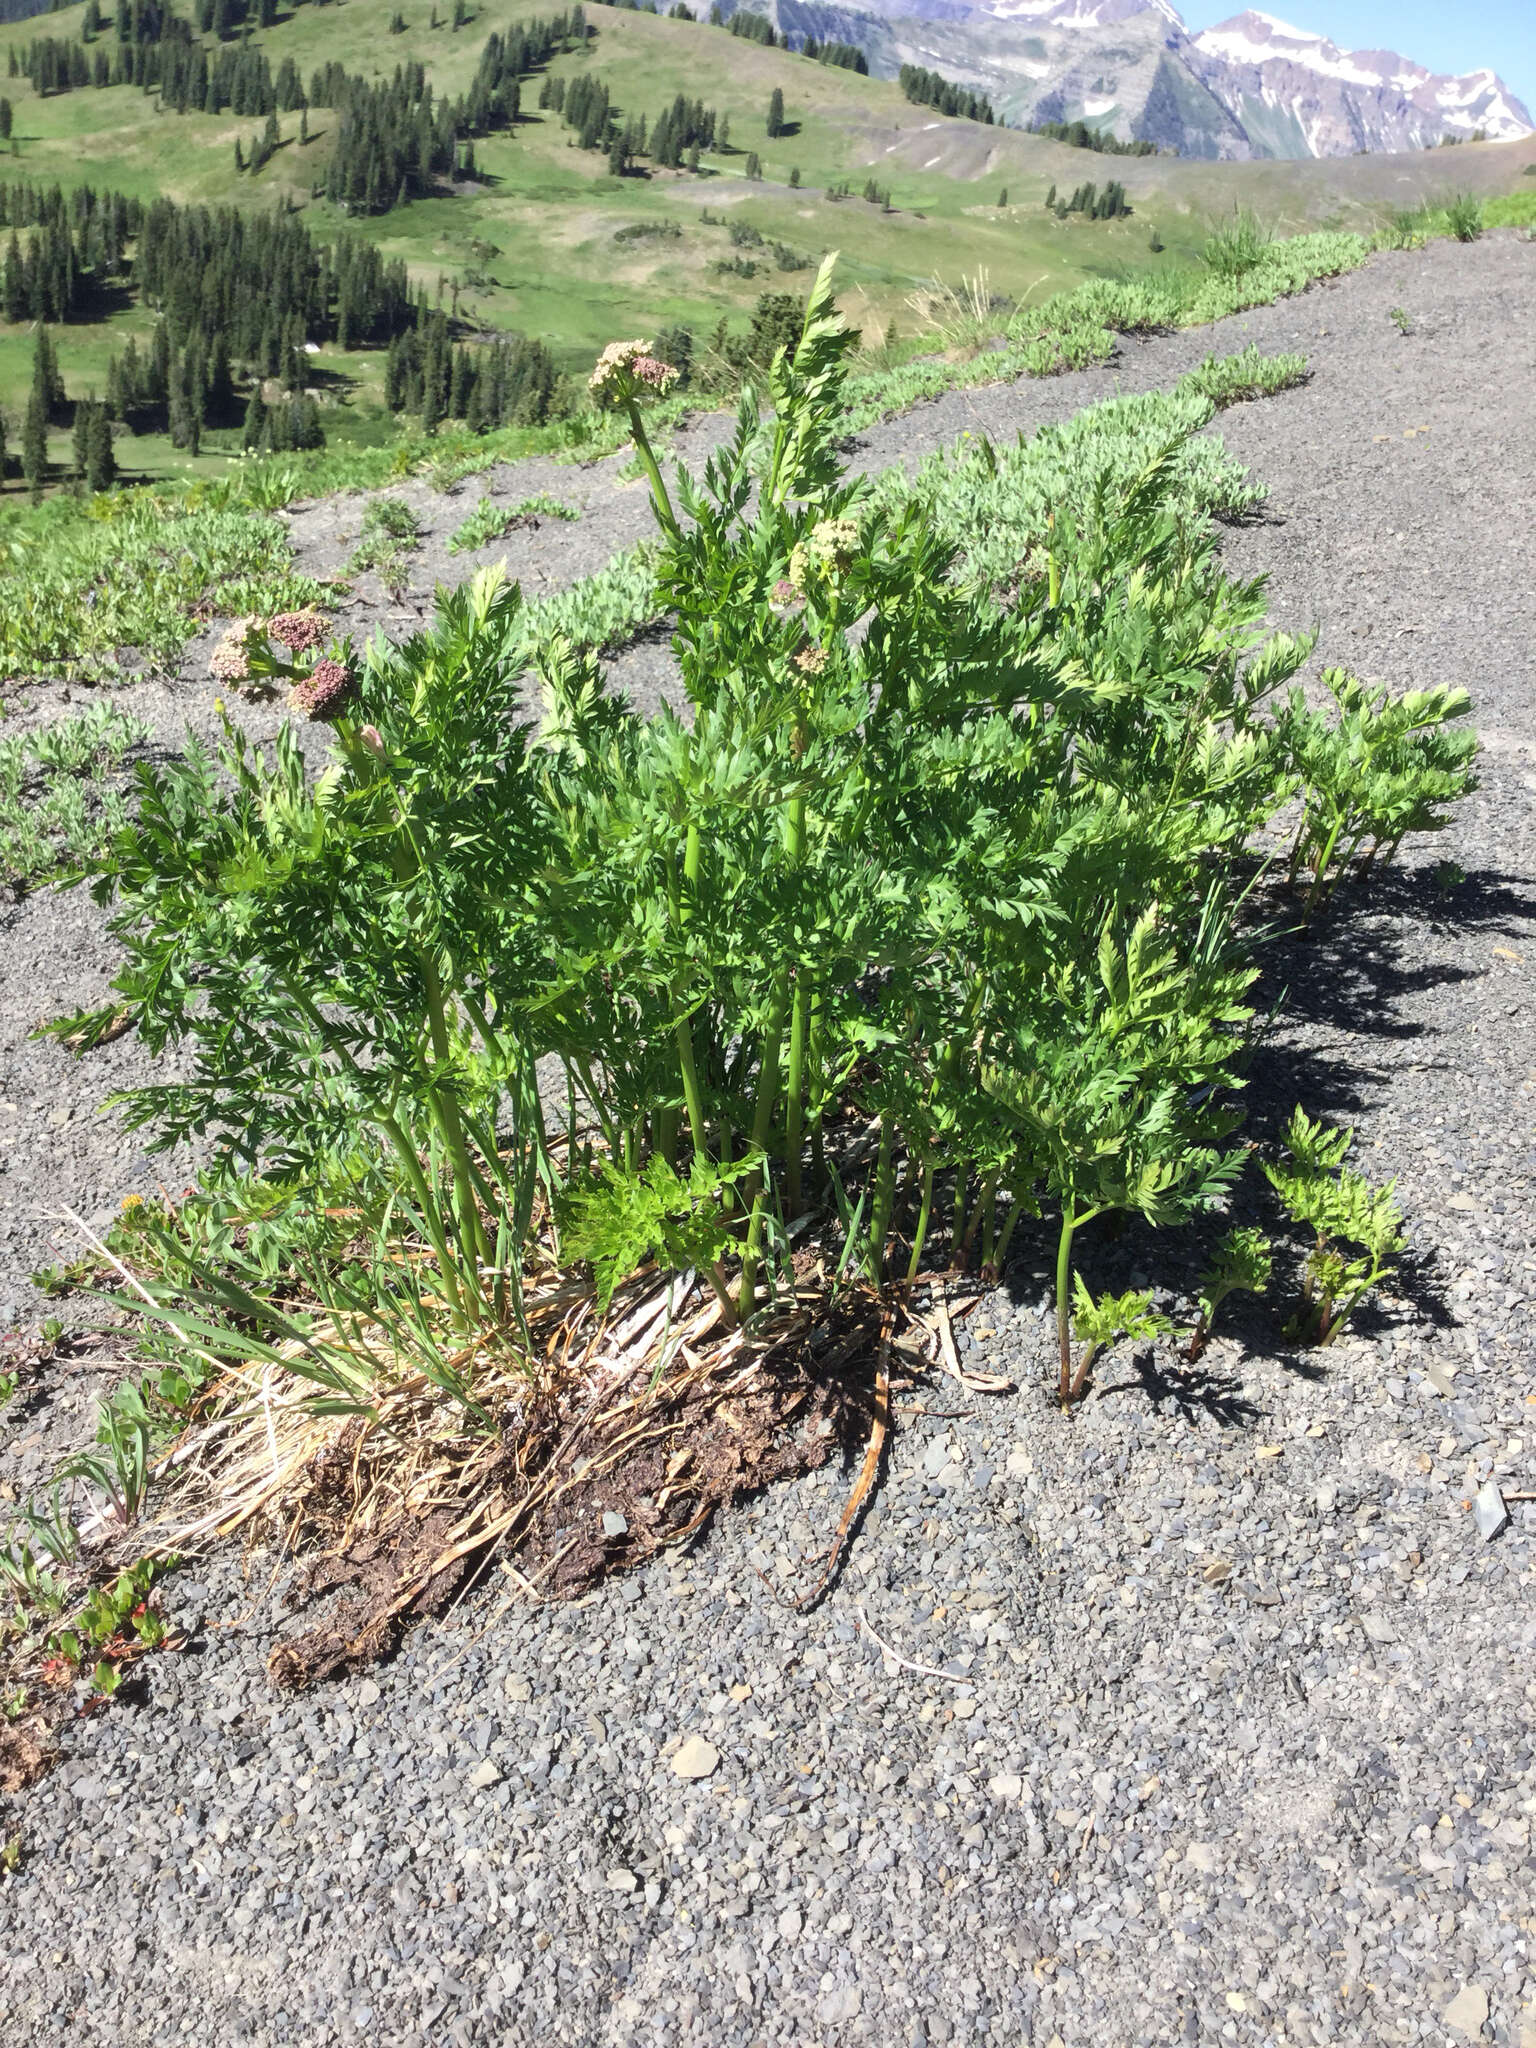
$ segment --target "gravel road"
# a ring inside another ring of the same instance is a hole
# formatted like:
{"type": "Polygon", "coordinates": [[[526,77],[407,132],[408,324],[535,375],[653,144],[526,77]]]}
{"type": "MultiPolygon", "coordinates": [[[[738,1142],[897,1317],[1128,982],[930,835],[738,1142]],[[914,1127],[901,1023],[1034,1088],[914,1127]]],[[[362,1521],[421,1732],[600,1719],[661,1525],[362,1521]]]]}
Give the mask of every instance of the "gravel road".
{"type": "MultiPolygon", "coordinates": [[[[1322,654],[1393,682],[1467,684],[1486,745],[1482,785],[1444,837],[1273,971],[1290,1004],[1254,1082],[1255,1126],[1271,1131],[1296,1097],[1354,1121],[1366,1170],[1398,1178],[1415,1252],[1396,1289],[1321,1363],[1275,1348],[1272,1310],[1237,1317],[1197,1371],[1175,1378],[1123,1350],[1070,1422],[1048,1406],[1043,1245],[1024,1239],[1004,1285],[969,1318],[968,1359],[1015,1375],[1019,1392],[982,1397],[940,1380],[901,1394],[888,1472],[835,1593],[808,1617],[775,1603],[753,1572],[809,1583],[848,1484],[835,1470],[772,1493],[714,1527],[694,1550],[559,1608],[524,1604],[499,1577],[371,1675],[297,1699],[269,1692],[262,1659],[284,1625],[262,1563],[204,1562],[170,1583],[172,1611],[198,1622],[190,1654],[150,1661],[142,1696],[70,1731],[60,1768],[0,1817],[24,1858],[0,1890],[0,2009],[7,2048],[56,2043],[672,2044],[1159,2048],[1175,2043],[1536,2045],[1536,1617],[1532,1501],[1485,1542],[1466,1504],[1489,1477],[1511,1495],[1536,1492],[1536,1009],[1536,247],[1503,236],[1384,258],[1335,286],[1203,332],[1127,346],[1110,370],[944,399],[865,436],[870,464],[914,457],[969,425],[1008,435],[1114,391],[1166,384],[1210,350],[1304,348],[1316,372],[1306,387],[1222,417],[1222,436],[1272,489],[1267,519],[1226,537],[1234,569],[1269,573],[1277,623],[1322,625],[1322,654]]],[[[34,898],[0,923],[1,1203],[17,1272],[36,1262],[38,1203],[111,1204],[145,1169],[90,1111],[143,1057],[125,1040],[80,1067],[19,1037],[35,1014],[90,997],[110,967],[90,906],[34,898]]],[[[639,497],[609,466],[497,478],[498,488],[582,499],[583,520],[519,537],[513,573],[579,574],[639,530],[639,497]]],[[[14,1490],[83,1401],[84,1373],[0,1419],[0,1480],[14,1490]]],[[[1083,1251],[1097,1269],[1188,1285],[1192,1248],[1129,1234],[1083,1251]]],[[[129,691],[166,727],[206,701],[192,680],[129,691]]],[[[320,509],[294,520],[303,549],[327,546],[320,509]]],[[[637,695],[663,673],[630,658],[637,695]]]]}

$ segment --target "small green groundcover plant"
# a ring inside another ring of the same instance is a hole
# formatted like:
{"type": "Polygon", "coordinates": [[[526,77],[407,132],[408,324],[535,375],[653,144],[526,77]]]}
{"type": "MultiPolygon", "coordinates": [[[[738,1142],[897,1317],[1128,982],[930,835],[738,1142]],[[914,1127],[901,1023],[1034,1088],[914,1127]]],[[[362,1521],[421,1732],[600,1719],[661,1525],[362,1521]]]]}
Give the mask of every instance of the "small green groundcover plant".
{"type": "MultiPolygon", "coordinates": [[[[264,753],[228,725],[219,747],[136,770],[136,814],[82,867],[125,954],[112,1002],[174,1067],[119,1099],[154,1146],[200,1138],[216,1155],[203,1197],[178,1213],[139,1208],[110,1246],[159,1332],[158,1368],[88,1477],[106,1518],[131,1519],[160,1418],[206,1405],[231,1361],[303,1390],[317,1414],[367,1416],[402,1377],[430,1389],[456,1430],[508,1429],[538,1371],[528,1340],[531,1294],[591,1279],[603,1301],[642,1265],[708,1280],[721,1327],[754,1338],[791,1304],[807,1246],[827,1288],[901,1289],[938,1264],[1001,1270],[1021,1223],[1053,1237],[1062,1401],[1081,1397],[1104,1344],[1165,1330],[1149,1296],[1097,1289],[1078,1261],[1090,1224],[1119,1216],[1168,1230],[1225,1206],[1244,1168],[1238,1133],[1265,919],[1253,912],[1259,832],[1299,799],[1308,883],[1363,847],[1390,846],[1471,781],[1463,752],[1425,794],[1413,734],[1440,728],[1461,700],[1414,706],[1378,765],[1419,794],[1398,804],[1385,782],[1334,825],[1357,765],[1314,726],[1385,715],[1375,696],[1311,713],[1284,696],[1312,642],[1265,630],[1261,587],[1223,574],[1208,518],[1190,516],[1186,429],[1123,472],[1092,470],[1019,545],[1009,574],[970,571],[942,491],[884,495],[839,456],[851,335],[835,314],[830,264],[817,279],[798,346],[774,360],[765,416],[751,391],[701,476],[662,473],[646,425],[673,372],[638,341],[606,350],[592,392],[628,424],[656,516],[655,582],[671,615],[683,705],[641,717],[608,687],[601,668],[491,571],[439,596],[433,623],[402,645],[355,650],[309,610],[241,623],[227,657],[331,730],[330,762],[313,775],[291,727],[264,753]],[[543,715],[528,722],[522,677],[542,679],[543,715]]],[[[1331,1163],[1280,1194],[1318,1236],[1304,1334],[1326,1343],[1393,1256],[1388,1208],[1331,1163]]],[[[1236,1231],[1218,1245],[1191,1344],[1203,1344],[1224,1298],[1266,1284],[1268,1246],[1236,1231]]],[[[984,468],[960,495],[987,504],[984,468]]]]}
{"type": "Polygon", "coordinates": [[[146,741],[149,732],[143,721],[110,705],[100,705],[25,735],[0,737],[0,885],[19,891],[97,855],[127,817],[120,775],[126,757],[146,741]]]}
{"type": "Polygon", "coordinates": [[[548,495],[541,494],[524,499],[516,504],[499,504],[488,496],[483,498],[455,531],[448,543],[450,553],[472,552],[492,544],[520,526],[536,525],[543,520],[571,521],[580,517],[574,508],[548,495]]]}

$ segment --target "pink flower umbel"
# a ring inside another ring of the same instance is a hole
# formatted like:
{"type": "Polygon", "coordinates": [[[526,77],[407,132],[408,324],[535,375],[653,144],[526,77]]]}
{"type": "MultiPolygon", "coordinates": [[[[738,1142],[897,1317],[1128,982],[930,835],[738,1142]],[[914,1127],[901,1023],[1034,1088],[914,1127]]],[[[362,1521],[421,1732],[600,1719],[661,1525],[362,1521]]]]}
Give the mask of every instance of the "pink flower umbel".
{"type": "Polygon", "coordinates": [[[623,401],[636,395],[637,387],[645,387],[664,394],[680,373],[651,354],[654,344],[644,340],[610,343],[603,352],[589,379],[589,389],[600,406],[623,401]]]}
{"type": "Polygon", "coordinates": [[[321,614],[311,608],[302,611],[278,614],[269,621],[267,631],[270,639],[296,654],[307,653],[323,645],[328,636],[328,628],[321,614]]]}
{"type": "Polygon", "coordinates": [[[303,713],[313,722],[330,722],[339,714],[355,690],[355,677],[348,667],[334,659],[323,659],[316,663],[306,679],[291,691],[290,702],[294,709],[303,713]]]}

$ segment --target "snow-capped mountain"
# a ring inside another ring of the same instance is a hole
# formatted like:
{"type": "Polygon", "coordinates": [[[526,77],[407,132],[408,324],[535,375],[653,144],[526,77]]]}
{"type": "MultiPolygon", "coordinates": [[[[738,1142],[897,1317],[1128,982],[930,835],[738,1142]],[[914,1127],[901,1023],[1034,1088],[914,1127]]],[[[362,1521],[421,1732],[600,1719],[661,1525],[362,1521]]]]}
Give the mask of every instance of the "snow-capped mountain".
{"type": "Polygon", "coordinates": [[[1259,11],[1248,11],[1193,37],[1185,60],[1234,115],[1264,154],[1291,156],[1416,149],[1432,146],[1448,134],[1464,137],[1481,128],[1491,139],[1509,139],[1531,130],[1531,116],[1490,68],[1457,77],[1438,75],[1391,51],[1344,51],[1325,36],[1305,31],[1259,11]]]}
{"type": "Polygon", "coordinates": [[[903,63],[923,65],[989,97],[1000,119],[1014,125],[1080,118],[1125,140],[1142,139],[1189,155],[1226,158],[1316,156],[1422,148],[1481,130],[1497,141],[1532,131],[1530,113],[1490,68],[1450,78],[1389,51],[1344,51],[1327,38],[1253,10],[1192,36],[1170,0],[850,0],[737,0],[768,11],[791,35],[858,43],[877,75],[892,76],[903,63]]]}

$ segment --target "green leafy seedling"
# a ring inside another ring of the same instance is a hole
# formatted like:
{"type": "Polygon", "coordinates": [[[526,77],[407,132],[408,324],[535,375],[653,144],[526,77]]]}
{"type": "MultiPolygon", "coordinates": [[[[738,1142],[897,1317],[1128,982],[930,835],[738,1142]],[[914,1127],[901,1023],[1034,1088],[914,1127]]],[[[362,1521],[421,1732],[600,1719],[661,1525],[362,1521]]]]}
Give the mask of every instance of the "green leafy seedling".
{"type": "Polygon", "coordinates": [[[1299,1105],[1285,1134],[1291,1163],[1266,1162],[1264,1171],[1293,1219],[1311,1230],[1315,1239],[1304,1269],[1301,1301],[1286,1335],[1324,1348],[1335,1341],[1365,1293],[1395,1272],[1396,1257],[1405,1247],[1402,1216],[1394,1197],[1395,1181],[1376,1189],[1358,1172],[1342,1163],[1354,1136],[1349,1130],[1331,1132],[1306,1117],[1299,1105]]]}
{"type": "Polygon", "coordinates": [[[1154,1339],[1169,1332],[1173,1326],[1166,1316],[1152,1308],[1151,1290],[1132,1290],[1122,1294],[1093,1297],[1079,1272],[1073,1275],[1073,1332],[1083,1348],[1070,1380],[1060,1390],[1064,1406],[1079,1400],[1088,1382],[1090,1370],[1099,1351],[1123,1338],[1131,1341],[1154,1339]]]}
{"type": "Polygon", "coordinates": [[[1271,1246],[1267,1235],[1255,1228],[1233,1228],[1218,1240],[1213,1261],[1199,1279],[1197,1295],[1200,1313],[1185,1354],[1189,1363],[1199,1359],[1209,1340],[1220,1305],[1234,1292],[1264,1293],[1271,1277],[1271,1246]]]}

